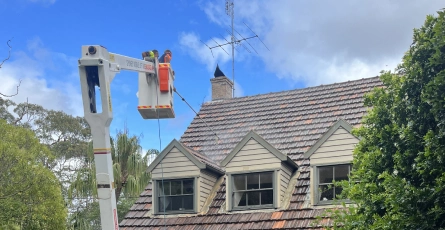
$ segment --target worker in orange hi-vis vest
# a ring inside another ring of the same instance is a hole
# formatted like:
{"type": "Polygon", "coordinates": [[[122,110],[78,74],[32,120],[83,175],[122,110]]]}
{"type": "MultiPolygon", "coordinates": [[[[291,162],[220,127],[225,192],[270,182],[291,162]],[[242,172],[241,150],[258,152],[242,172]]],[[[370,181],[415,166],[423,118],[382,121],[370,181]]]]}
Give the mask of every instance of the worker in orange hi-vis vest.
{"type": "Polygon", "coordinates": [[[171,51],[167,49],[168,50],[165,50],[164,54],[159,58],[159,62],[162,63],[170,63],[172,58],[172,53],[171,51]]]}

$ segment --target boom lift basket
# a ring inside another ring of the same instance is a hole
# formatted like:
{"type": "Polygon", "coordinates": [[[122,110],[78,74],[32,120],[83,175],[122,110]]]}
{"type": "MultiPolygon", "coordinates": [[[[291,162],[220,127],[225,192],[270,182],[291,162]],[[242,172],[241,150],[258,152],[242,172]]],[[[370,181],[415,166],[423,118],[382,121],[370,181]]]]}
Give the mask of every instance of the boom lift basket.
{"type": "Polygon", "coordinates": [[[139,73],[139,96],[138,94],[139,100],[138,110],[144,119],[157,119],[159,115],[159,119],[168,118],[174,118],[175,116],[173,108],[173,89],[174,75],[169,63],[160,63],[159,68],[158,77],[148,74],[143,73],[139,73]]]}

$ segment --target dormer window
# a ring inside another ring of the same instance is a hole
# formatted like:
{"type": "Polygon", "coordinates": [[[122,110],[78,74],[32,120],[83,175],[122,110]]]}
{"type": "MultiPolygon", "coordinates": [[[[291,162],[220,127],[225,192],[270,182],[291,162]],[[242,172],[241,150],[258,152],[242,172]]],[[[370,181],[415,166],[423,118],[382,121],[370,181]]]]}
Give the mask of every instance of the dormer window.
{"type": "Polygon", "coordinates": [[[233,187],[232,191],[233,209],[251,209],[273,207],[274,203],[274,199],[273,172],[263,172],[259,173],[240,174],[232,175],[233,187]]]}
{"type": "Polygon", "coordinates": [[[182,179],[180,180],[170,180],[158,181],[157,185],[159,208],[158,213],[175,213],[194,212],[194,179],[182,179]]]}
{"type": "Polygon", "coordinates": [[[334,184],[334,181],[338,182],[349,179],[351,168],[351,163],[353,160],[353,149],[360,140],[351,134],[352,126],[342,120],[339,120],[331,126],[331,127],[304,155],[305,157],[310,159],[311,187],[311,201],[312,205],[322,205],[333,204],[333,202],[342,191],[342,187],[334,184]]]}
{"type": "Polygon", "coordinates": [[[351,164],[344,164],[342,165],[320,166],[316,167],[318,174],[318,203],[331,203],[337,196],[341,194],[342,190],[342,186],[334,185],[334,181],[337,182],[348,180],[351,169],[351,164]]]}
{"type": "Polygon", "coordinates": [[[147,171],[151,172],[151,176],[153,184],[153,215],[166,214],[197,213],[202,210],[208,197],[211,193],[213,187],[220,176],[224,173],[220,167],[206,156],[187,147],[175,140],[173,140],[157,157],[149,166],[147,171]]]}
{"type": "Polygon", "coordinates": [[[231,211],[235,211],[253,209],[265,209],[280,208],[284,202],[285,193],[290,180],[294,172],[298,167],[293,160],[279,151],[274,147],[253,131],[250,131],[235,147],[229,155],[222,161],[221,166],[225,167],[227,188],[226,189],[226,210],[231,211]]]}

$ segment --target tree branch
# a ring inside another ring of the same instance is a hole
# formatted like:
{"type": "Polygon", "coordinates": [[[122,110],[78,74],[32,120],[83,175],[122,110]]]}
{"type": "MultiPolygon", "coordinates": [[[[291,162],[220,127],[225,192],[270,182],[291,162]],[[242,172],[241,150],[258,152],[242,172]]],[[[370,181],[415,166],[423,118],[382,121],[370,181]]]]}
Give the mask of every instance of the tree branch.
{"type": "MultiPolygon", "coordinates": [[[[0,64],[0,68],[2,68],[2,66],[6,61],[10,59],[11,54],[11,50],[12,48],[9,43],[11,42],[11,39],[7,41],[7,46],[9,47],[8,54],[7,58],[3,59],[3,60],[0,64]]],[[[19,91],[19,88],[21,84],[21,80],[20,80],[18,85],[16,89],[16,93],[11,95],[6,95],[0,92],[0,95],[6,97],[12,97],[17,95],[19,91]]]]}
{"type": "Polygon", "coordinates": [[[9,48],[8,53],[8,57],[3,60],[0,64],[0,68],[1,68],[5,61],[9,60],[10,59],[10,55],[12,47],[9,45],[9,42],[11,42],[11,39],[7,41],[7,45],[9,48]]]}

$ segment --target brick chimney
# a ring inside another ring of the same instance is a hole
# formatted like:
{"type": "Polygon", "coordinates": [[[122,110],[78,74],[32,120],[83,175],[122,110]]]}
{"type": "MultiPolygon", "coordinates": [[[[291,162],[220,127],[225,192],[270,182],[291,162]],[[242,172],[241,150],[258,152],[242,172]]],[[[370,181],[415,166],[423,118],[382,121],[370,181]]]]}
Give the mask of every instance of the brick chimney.
{"type": "Polygon", "coordinates": [[[214,78],[210,79],[212,86],[212,101],[217,100],[225,99],[229,99],[233,97],[232,92],[233,82],[229,80],[219,68],[218,64],[217,66],[214,74],[214,78]]]}

